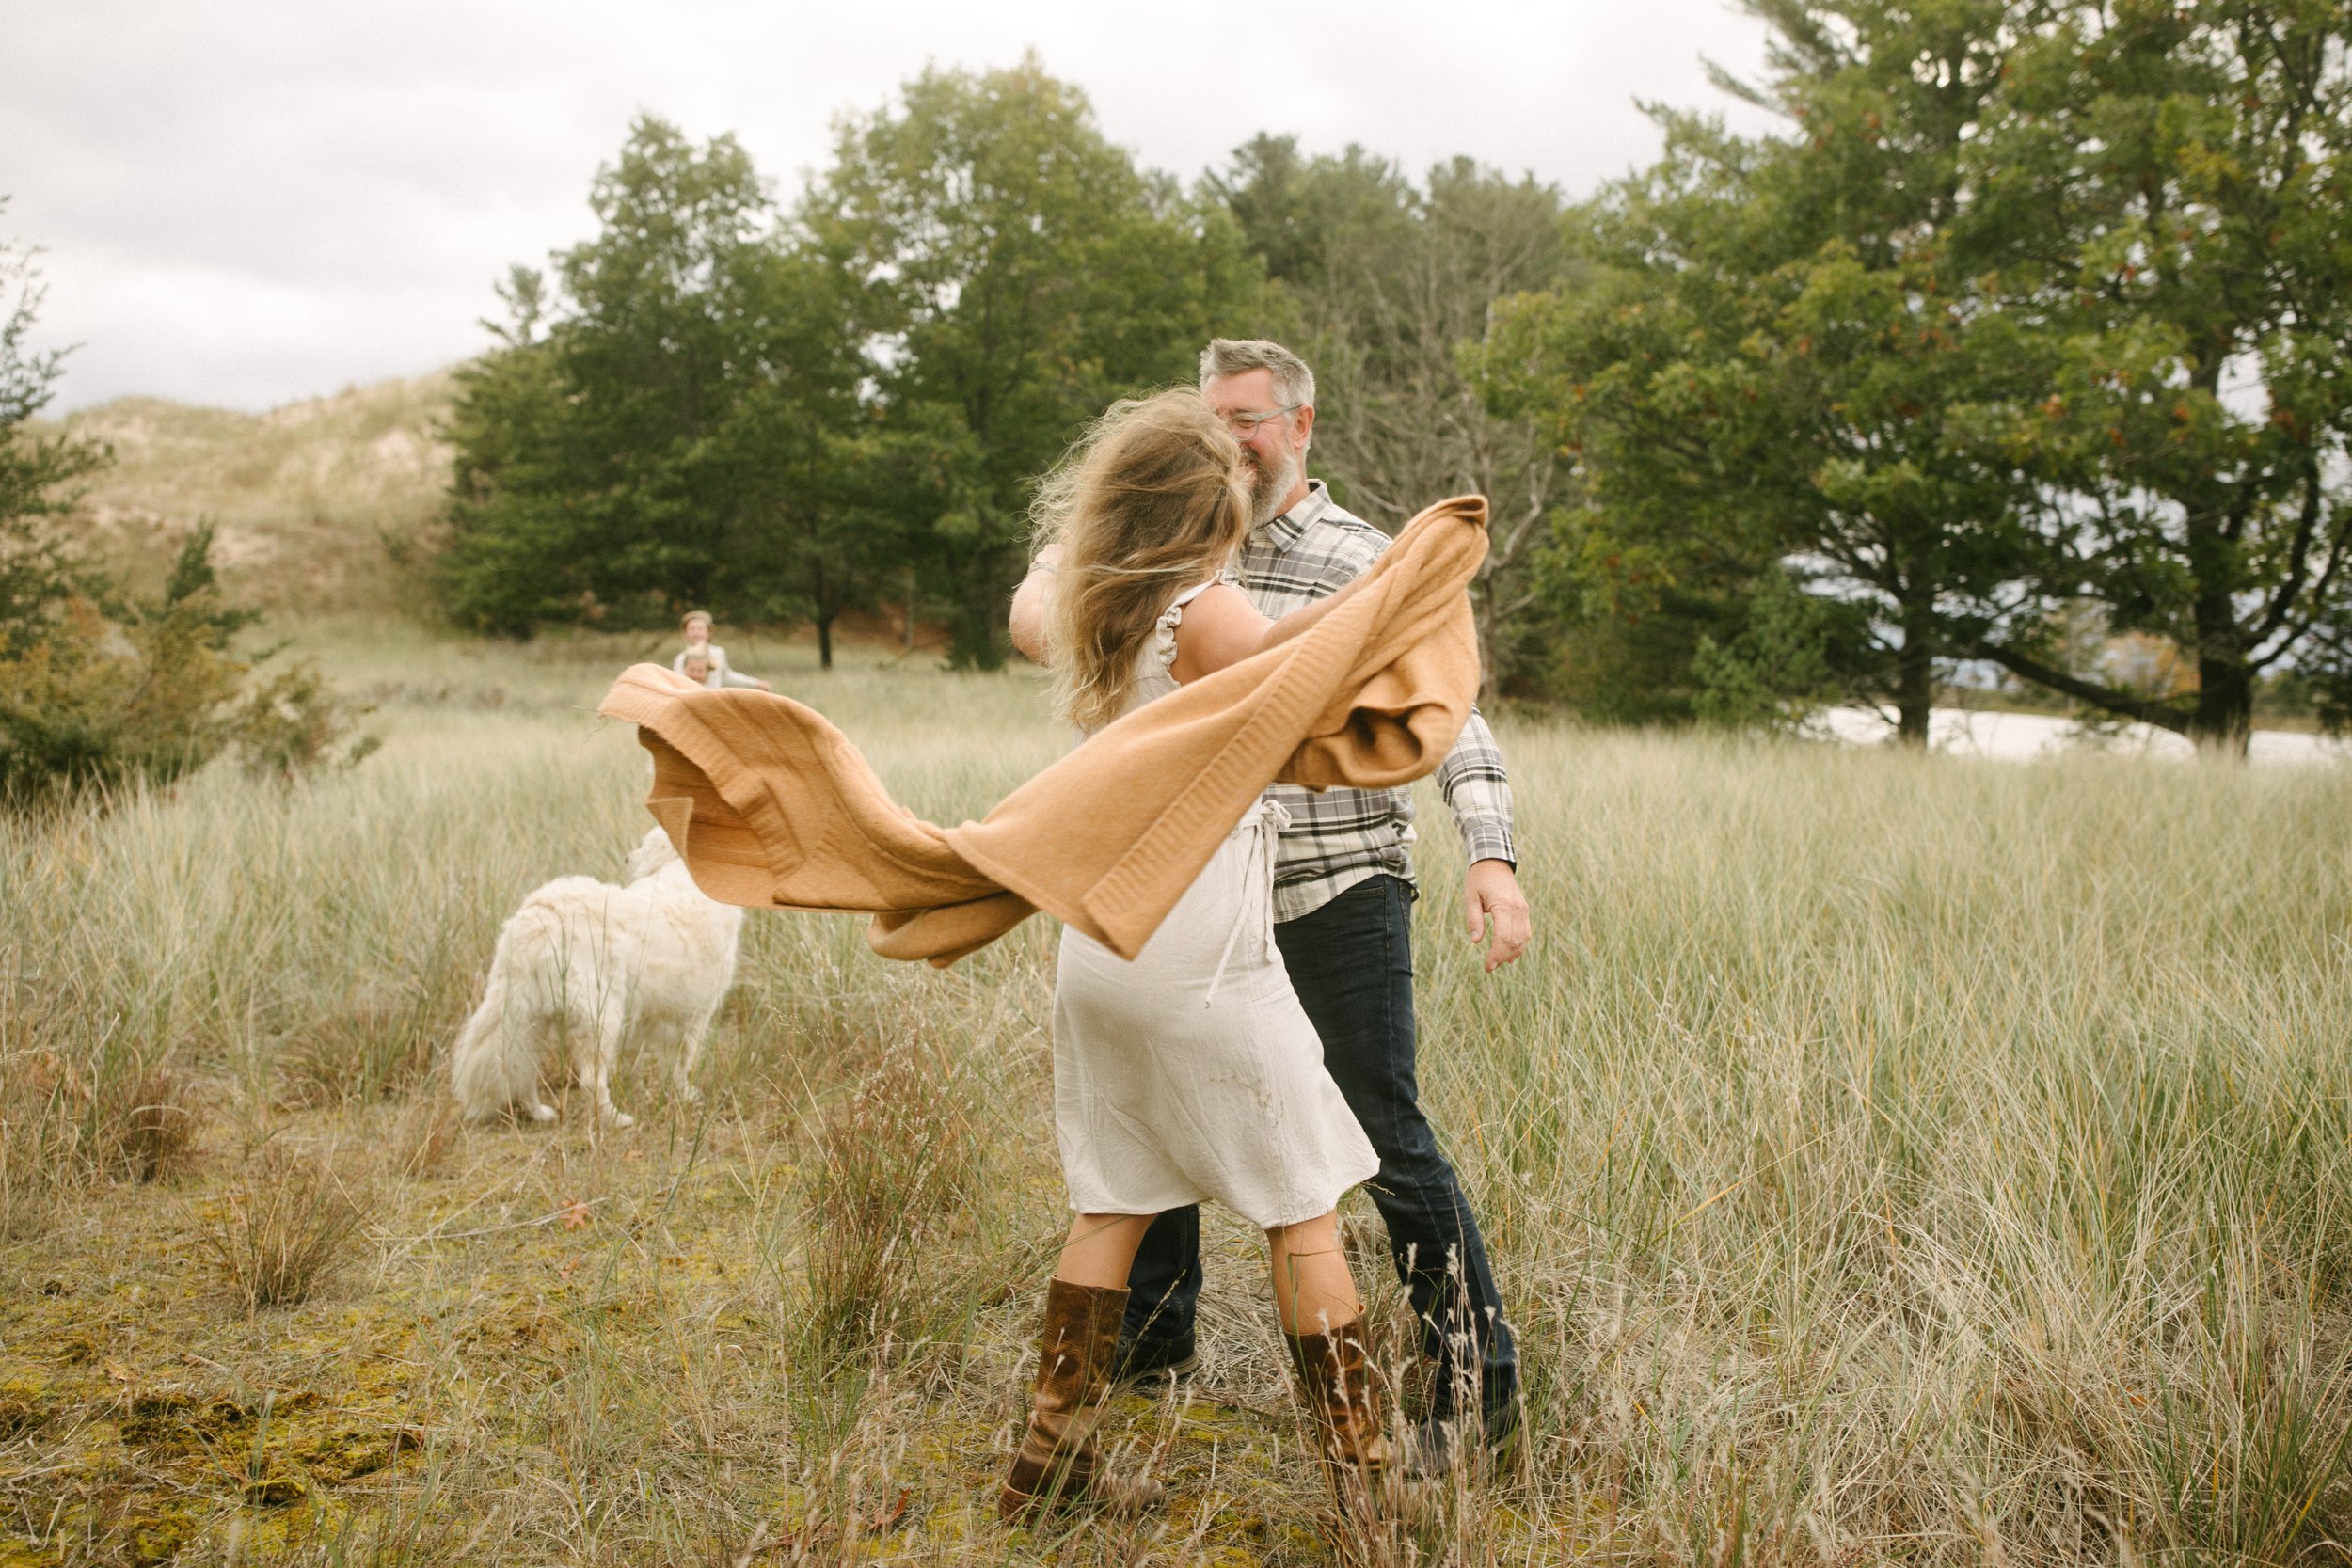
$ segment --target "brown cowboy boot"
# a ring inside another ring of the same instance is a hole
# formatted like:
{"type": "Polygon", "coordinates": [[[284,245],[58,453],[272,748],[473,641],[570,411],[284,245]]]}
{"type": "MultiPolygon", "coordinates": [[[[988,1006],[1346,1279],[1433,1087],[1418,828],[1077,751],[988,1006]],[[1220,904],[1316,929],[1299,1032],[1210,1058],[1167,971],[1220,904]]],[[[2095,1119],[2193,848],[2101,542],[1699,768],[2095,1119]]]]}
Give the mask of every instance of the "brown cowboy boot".
{"type": "Polygon", "coordinates": [[[1011,1522],[1040,1509],[1091,1502],[1127,1513],[1152,1506],[1164,1499],[1164,1489],[1154,1479],[1106,1474],[1101,1467],[1093,1433],[1109,1393],[1109,1375],[1128,1293],[1125,1290],[1078,1286],[1057,1278],[1050,1281],[1029,1419],[998,1499],[1001,1516],[1011,1522]]]}
{"type": "Polygon", "coordinates": [[[1286,1336],[1307,1408],[1318,1433],[1327,1471],[1343,1501],[1375,1502],[1386,1497],[1392,1459],[1385,1433],[1377,1384],[1363,1334],[1364,1317],[1360,1315],[1327,1334],[1286,1336]]]}

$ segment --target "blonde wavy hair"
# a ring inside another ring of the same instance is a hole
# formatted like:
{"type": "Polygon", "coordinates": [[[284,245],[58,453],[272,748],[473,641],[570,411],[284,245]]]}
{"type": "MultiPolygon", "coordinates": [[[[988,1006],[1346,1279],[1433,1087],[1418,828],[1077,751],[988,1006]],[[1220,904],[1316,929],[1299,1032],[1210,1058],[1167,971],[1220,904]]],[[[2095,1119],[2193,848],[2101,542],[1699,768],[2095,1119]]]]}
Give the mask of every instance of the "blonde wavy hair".
{"type": "Polygon", "coordinates": [[[1136,685],[1139,657],[1159,616],[1176,594],[1213,576],[1239,546],[1250,523],[1248,497],[1239,474],[1239,443],[1193,389],[1180,388],[1112,405],[1045,480],[1031,511],[1038,546],[1061,545],[1046,624],[1057,712],[1083,729],[1097,729],[1119,716],[1136,685]]]}

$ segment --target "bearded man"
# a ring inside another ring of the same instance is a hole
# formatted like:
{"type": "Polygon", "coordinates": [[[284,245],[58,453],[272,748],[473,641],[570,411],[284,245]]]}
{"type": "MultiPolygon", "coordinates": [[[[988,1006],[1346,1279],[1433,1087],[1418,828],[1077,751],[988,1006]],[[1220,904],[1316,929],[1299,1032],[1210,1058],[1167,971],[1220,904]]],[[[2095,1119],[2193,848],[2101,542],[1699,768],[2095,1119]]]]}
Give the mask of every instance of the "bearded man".
{"type": "MultiPolygon", "coordinates": [[[[1411,949],[1413,807],[1409,789],[1309,791],[1277,784],[1269,792],[1291,815],[1280,835],[1275,891],[1277,941],[1295,990],[1323,1042],[1326,1065],[1378,1154],[1382,1167],[1368,1187],[1437,1372],[1428,1412],[1400,1455],[1408,1473],[1428,1476],[1452,1467],[1473,1447],[1498,1448],[1518,1431],[1518,1352],[1468,1198],[1418,1103],[1411,949]]],[[[1241,443],[1254,525],[1233,564],[1243,588],[1270,619],[1336,591],[1372,566],[1390,538],[1334,503],[1325,484],[1303,472],[1315,416],[1313,374],[1298,356],[1274,341],[1216,339],[1200,356],[1200,393],[1241,443]]],[[[1465,921],[1471,942],[1487,941],[1486,973],[1516,960],[1531,936],[1528,905],[1516,881],[1508,779],[1489,729],[1475,709],[1436,777],[1466,846],[1465,921]]],[[[1127,1384],[1186,1377],[1198,1367],[1194,1316],[1201,1283],[1197,1207],[1163,1212],[1152,1224],[1133,1265],[1117,1373],[1127,1384]]],[[[1049,561],[1022,587],[1012,619],[1013,642],[1034,659],[1043,653],[1039,605],[1049,561]]]]}

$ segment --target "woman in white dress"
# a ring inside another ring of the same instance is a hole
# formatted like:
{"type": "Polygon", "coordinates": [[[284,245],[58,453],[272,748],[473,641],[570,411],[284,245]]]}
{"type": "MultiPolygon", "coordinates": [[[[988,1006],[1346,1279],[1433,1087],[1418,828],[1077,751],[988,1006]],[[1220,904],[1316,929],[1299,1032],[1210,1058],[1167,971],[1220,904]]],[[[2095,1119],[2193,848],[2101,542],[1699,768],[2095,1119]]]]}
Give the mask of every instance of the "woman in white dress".
{"type": "MultiPolygon", "coordinates": [[[[1323,1064],[1322,1046],[1296,998],[1274,939],[1271,882],[1281,808],[1264,800],[1252,806],[1132,963],[1065,927],[1058,958],[1054,1021],[1056,1125],[1073,1220],[1049,1287],[1031,1414],[999,1501],[1006,1517],[1080,1499],[1133,1508],[1158,1500],[1157,1482],[1104,1471],[1091,1435],[1105,1399],[1132,1259],[1154,1214],[1216,1198],[1266,1231],[1279,1311],[1335,1481],[1371,1481],[1389,1461],[1361,1330],[1361,1307],[1337,1238],[1333,1209],[1343,1193],[1376,1173],[1377,1157],[1323,1064]]],[[[1016,604],[1015,614],[1041,619],[1061,714],[1089,734],[1147,702],[1257,652],[1272,626],[1221,573],[1249,524],[1236,440],[1192,390],[1117,405],[1045,486],[1039,507],[1046,602],[1016,604]]]]}

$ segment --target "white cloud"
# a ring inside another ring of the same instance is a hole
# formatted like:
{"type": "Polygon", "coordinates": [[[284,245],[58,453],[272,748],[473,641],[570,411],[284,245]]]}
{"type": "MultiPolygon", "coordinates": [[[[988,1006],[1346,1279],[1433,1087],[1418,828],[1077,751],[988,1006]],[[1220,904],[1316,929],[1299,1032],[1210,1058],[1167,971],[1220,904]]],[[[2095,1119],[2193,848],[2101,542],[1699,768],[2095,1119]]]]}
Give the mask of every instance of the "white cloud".
{"type": "Polygon", "coordinates": [[[1482,6],[1210,0],[1182,9],[1098,4],[818,6],[723,0],[660,7],[612,0],[390,0],[364,8],[280,0],[158,7],[119,0],[0,0],[0,234],[46,247],[45,341],[79,343],[60,391],[69,408],[135,391],[254,409],[389,374],[414,373],[479,351],[494,277],[588,232],[587,182],[641,109],[666,115],[698,137],[732,129],[787,197],[826,157],[836,115],[877,108],[924,66],[1002,66],[1034,46],[1049,69],[1086,88],[1107,133],[1148,163],[1189,180],[1260,129],[1295,134],[1314,151],[1358,142],[1415,170],[1459,152],[1582,193],[1654,155],[1658,140],[1636,98],[1740,111],[1705,85],[1702,54],[1744,71],[1760,57],[1760,28],[1719,0],[1526,0],[1482,6]]]}

